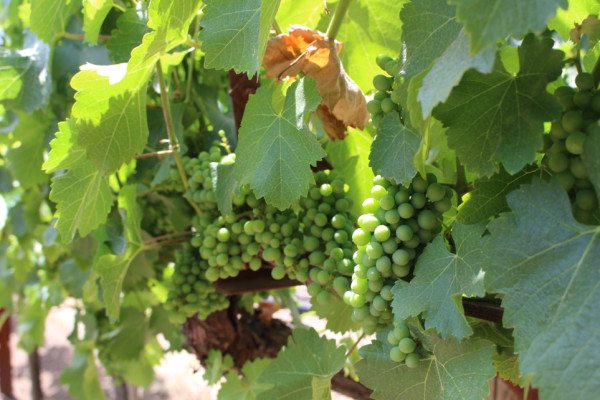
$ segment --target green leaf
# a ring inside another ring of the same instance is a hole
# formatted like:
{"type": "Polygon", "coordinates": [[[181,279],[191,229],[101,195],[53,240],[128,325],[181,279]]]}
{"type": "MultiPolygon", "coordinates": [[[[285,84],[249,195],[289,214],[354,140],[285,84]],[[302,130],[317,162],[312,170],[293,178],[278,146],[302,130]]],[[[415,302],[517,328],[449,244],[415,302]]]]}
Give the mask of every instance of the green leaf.
{"type": "Polygon", "coordinates": [[[503,295],[502,305],[504,309],[503,325],[514,329],[515,351],[519,355],[522,375],[533,375],[533,386],[541,389],[541,397],[550,400],[570,398],[594,398],[600,389],[600,381],[597,367],[600,363],[597,311],[597,305],[600,300],[598,260],[600,256],[600,228],[582,225],[572,217],[570,200],[563,188],[555,181],[548,183],[536,179],[531,185],[525,185],[508,195],[508,203],[512,211],[493,221],[488,228],[491,234],[485,246],[486,261],[486,286],[488,291],[503,295]]]}
{"type": "Polygon", "coordinates": [[[462,29],[456,38],[436,61],[423,80],[423,82],[418,94],[418,98],[422,106],[422,112],[423,118],[427,118],[435,106],[447,99],[451,92],[452,88],[458,85],[464,73],[470,69],[474,69],[484,74],[490,73],[494,65],[495,55],[495,49],[489,48],[483,50],[471,56],[469,49],[470,43],[468,35],[462,29]]]}
{"type": "Polygon", "coordinates": [[[232,371],[226,374],[226,380],[221,386],[218,396],[218,400],[257,400],[262,392],[269,388],[271,385],[260,384],[259,381],[264,371],[273,360],[261,358],[246,362],[242,368],[242,376],[232,371]]]}
{"type": "Polygon", "coordinates": [[[60,37],[65,30],[68,22],[73,14],[75,14],[81,3],[75,0],[31,0],[31,9],[30,20],[31,30],[37,34],[40,39],[49,44],[51,44],[60,37]]]}
{"type": "Polygon", "coordinates": [[[308,128],[306,122],[307,116],[316,109],[320,101],[315,82],[305,78],[294,82],[287,90],[282,110],[277,110],[273,100],[275,83],[263,85],[250,97],[245,111],[240,130],[238,146],[236,150],[237,160],[235,164],[235,174],[241,184],[249,183],[258,198],[264,197],[267,203],[281,209],[288,208],[302,196],[307,194],[309,186],[314,180],[310,167],[326,155],[315,136],[308,128]]]}
{"type": "Polygon", "coordinates": [[[532,34],[525,38],[519,50],[520,72],[514,77],[504,69],[501,60],[497,60],[493,72],[485,75],[473,70],[467,71],[460,83],[452,92],[448,100],[434,109],[433,113],[448,129],[448,144],[456,153],[466,167],[479,176],[483,175],[490,176],[498,170],[497,162],[502,163],[508,173],[513,174],[519,171],[526,165],[534,161],[536,153],[542,146],[543,122],[552,120],[560,116],[560,107],[556,100],[545,90],[547,84],[561,75],[563,53],[552,48],[554,42],[550,39],[536,39],[532,34]]]}
{"type": "Polygon", "coordinates": [[[408,79],[430,67],[432,63],[448,49],[459,35],[462,26],[456,20],[454,7],[446,4],[446,0],[424,0],[417,2],[411,2],[401,10],[400,17],[403,23],[403,38],[406,48],[406,59],[403,68],[408,79]]]}
{"type": "Polygon", "coordinates": [[[47,116],[41,112],[37,112],[32,114],[19,114],[19,122],[13,133],[14,137],[14,141],[18,142],[20,146],[10,148],[6,155],[12,174],[19,182],[22,187],[26,189],[47,181],[48,177],[41,169],[43,161],[45,146],[45,137],[50,127],[50,122],[47,116]]]}
{"type": "Polygon", "coordinates": [[[529,183],[533,176],[542,174],[540,170],[536,168],[527,168],[515,175],[511,175],[501,168],[499,172],[489,178],[483,178],[475,181],[473,185],[474,187],[468,196],[458,208],[457,221],[466,224],[472,224],[484,221],[504,211],[509,211],[506,199],[507,194],[525,183],[529,183]]]}
{"type": "Polygon", "coordinates": [[[482,257],[481,240],[485,225],[467,225],[455,224],[452,230],[452,236],[456,251],[456,255],[448,250],[443,236],[437,236],[433,242],[429,243],[418,259],[415,269],[413,279],[407,284],[403,281],[399,281],[393,288],[394,298],[392,304],[395,319],[402,320],[424,313],[425,317],[425,329],[435,328],[444,339],[452,336],[460,340],[472,334],[472,330],[465,317],[462,307],[462,296],[483,297],[485,294],[481,264],[482,257]]]}
{"type": "Polygon", "coordinates": [[[237,72],[246,72],[250,77],[257,73],[260,67],[273,21],[279,5],[279,0],[205,0],[204,14],[200,24],[203,28],[200,37],[205,57],[205,67],[209,68],[226,70],[233,69],[237,72]]]}
{"type": "Polygon", "coordinates": [[[587,136],[582,157],[588,172],[589,178],[593,185],[598,196],[600,196],[600,129],[597,128],[592,130],[587,136]]]}
{"type": "Polygon", "coordinates": [[[344,333],[351,330],[358,331],[361,325],[352,320],[351,315],[352,317],[353,308],[337,297],[333,296],[331,297],[333,298],[324,305],[321,304],[313,298],[311,298],[311,310],[315,311],[316,315],[326,321],[326,328],[331,331],[337,333],[344,333]]]}
{"type": "Polygon", "coordinates": [[[388,352],[379,340],[360,349],[363,358],[356,366],[358,374],[362,383],[373,390],[372,398],[376,400],[400,399],[405,400],[458,400],[487,398],[489,391],[488,381],[496,374],[492,365],[493,343],[479,338],[469,339],[459,342],[454,339],[445,341],[428,332],[423,338],[427,347],[434,353],[429,357],[422,359],[417,367],[412,369],[403,364],[390,361],[388,352]]]}
{"type": "Polygon", "coordinates": [[[232,200],[235,193],[240,186],[235,174],[234,164],[225,164],[213,162],[210,165],[213,188],[217,201],[218,210],[223,214],[227,214],[232,212],[232,200]]]}
{"type": "Polygon", "coordinates": [[[574,27],[576,23],[581,23],[584,19],[590,15],[597,15],[600,11],[600,3],[596,0],[568,0],[568,9],[558,9],[555,17],[551,18],[548,22],[548,28],[557,31],[565,41],[570,39],[570,32],[574,27]]]}
{"type": "Polygon", "coordinates": [[[113,0],[83,0],[83,17],[84,15],[83,29],[85,33],[85,41],[96,44],[100,30],[105,19],[113,5],[113,0]]]}
{"type": "Polygon", "coordinates": [[[25,34],[25,41],[23,49],[16,51],[0,48],[0,100],[11,106],[19,108],[29,113],[46,105],[51,89],[51,76],[48,68],[49,56],[49,46],[37,39],[34,34],[25,34]]]}
{"type": "Polygon", "coordinates": [[[225,373],[233,368],[233,359],[230,354],[224,354],[220,351],[216,349],[210,349],[207,355],[205,363],[205,370],[202,378],[210,385],[213,385],[219,382],[225,373]]]}
{"type": "Polygon", "coordinates": [[[55,137],[50,143],[51,150],[49,156],[43,164],[42,169],[47,173],[51,173],[63,169],[69,169],[74,167],[82,157],[85,157],[85,150],[79,146],[74,141],[74,133],[76,129],[74,121],[71,119],[67,119],[67,120],[59,123],[58,126],[59,131],[56,133],[55,137]]]}
{"type": "Polygon", "coordinates": [[[71,169],[66,173],[52,179],[52,190],[50,194],[50,199],[57,204],[57,210],[58,220],[55,228],[60,232],[62,240],[66,242],[72,240],[78,230],[81,236],[85,236],[105,221],[113,202],[110,188],[108,184],[108,178],[90,164],[80,164],[75,168],[71,169]]]}
{"type": "Polygon", "coordinates": [[[109,326],[111,329],[103,333],[98,340],[103,351],[110,355],[110,359],[115,361],[130,360],[137,360],[143,352],[148,328],[148,324],[144,310],[140,310],[131,307],[122,309],[122,317],[118,324],[109,326]]]}
{"type": "Polygon", "coordinates": [[[112,31],[110,39],[106,43],[106,47],[109,52],[111,60],[116,63],[127,62],[133,49],[141,44],[143,37],[147,30],[146,26],[148,19],[147,11],[142,8],[138,10],[134,9],[129,9],[118,18],[116,24],[117,28],[112,31]]]}
{"type": "Polygon", "coordinates": [[[337,347],[335,341],[320,337],[314,329],[297,328],[293,331],[286,346],[265,370],[258,381],[259,383],[273,385],[270,389],[260,394],[259,399],[275,399],[312,400],[329,399],[331,395],[331,379],[333,375],[343,368],[345,359],[345,347],[337,347]]]}
{"type": "Polygon", "coordinates": [[[386,115],[381,122],[377,135],[373,142],[369,159],[371,167],[377,172],[393,181],[397,184],[408,185],[417,172],[414,165],[414,160],[421,143],[421,137],[411,128],[403,125],[397,112],[393,112],[386,115]]]}
{"type": "Polygon", "coordinates": [[[123,284],[130,267],[136,258],[145,248],[141,235],[141,211],[136,201],[137,197],[136,185],[128,185],[123,188],[119,194],[119,207],[123,212],[123,223],[125,230],[124,234],[127,241],[127,247],[125,253],[120,255],[108,254],[102,255],[95,263],[94,268],[98,273],[100,277],[101,286],[104,292],[104,301],[108,315],[113,321],[119,318],[120,301],[123,284]]]}
{"type": "Polygon", "coordinates": [[[496,47],[496,42],[505,39],[510,36],[521,37],[530,32],[539,32],[545,29],[547,21],[555,15],[558,7],[567,8],[567,0],[529,0],[525,2],[518,0],[449,0],[449,3],[457,7],[457,17],[464,24],[466,31],[471,35],[471,52],[475,53],[487,47],[496,47]]]}
{"type": "Polygon", "coordinates": [[[349,185],[350,189],[347,195],[352,199],[352,212],[356,215],[361,215],[361,204],[364,199],[369,197],[373,179],[373,174],[372,170],[369,166],[369,161],[370,151],[373,139],[371,133],[367,130],[361,130],[349,128],[349,134],[344,140],[328,141],[326,145],[327,157],[337,176],[341,178],[349,185]]]}
{"type": "Polygon", "coordinates": [[[75,352],[70,366],[63,371],[60,377],[60,383],[68,386],[70,395],[78,399],[87,400],[103,400],[106,398],[100,384],[98,370],[96,366],[96,357],[94,351],[94,343],[90,341],[77,343],[75,346],[75,352]]]}

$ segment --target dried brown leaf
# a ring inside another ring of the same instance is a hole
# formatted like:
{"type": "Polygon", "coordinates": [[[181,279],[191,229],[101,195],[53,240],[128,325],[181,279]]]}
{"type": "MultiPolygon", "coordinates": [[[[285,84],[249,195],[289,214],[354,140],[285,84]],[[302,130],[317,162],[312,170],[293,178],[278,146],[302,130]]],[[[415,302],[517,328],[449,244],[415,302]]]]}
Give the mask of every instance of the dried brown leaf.
{"type": "Polygon", "coordinates": [[[362,129],[366,125],[369,115],[366,106],[366,98],[356,83],[347,74],[338,55],[342,48],[341,43],[330,40],[321,32],[297,25],[290,27],[288,33],[279,35],[268,42],[263,64],[269,77],[280,79],[287,77],[294,77],[301,73],[315,79],[319,93],[323,99],[321,104],[317,110],[317,114],[323,123],[325,130],[332,140],[345,138],[348,126],[362,129]]]}

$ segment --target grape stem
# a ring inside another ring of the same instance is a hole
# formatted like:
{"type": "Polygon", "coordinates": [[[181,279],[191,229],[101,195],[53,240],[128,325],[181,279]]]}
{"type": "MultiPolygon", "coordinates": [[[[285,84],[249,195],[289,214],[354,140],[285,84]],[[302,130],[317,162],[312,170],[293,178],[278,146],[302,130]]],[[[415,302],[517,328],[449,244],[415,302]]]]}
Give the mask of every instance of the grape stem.
{"type": "Polygon", "coordinates": [[[357,339],[347,352],[345,356],[345,358],[348,358],[356,348],[361,341],[366,335],[366,334],[364,331],[357,339]]]}
{"type": "Polygon", "coordinates": [[[160,98],[169,142],[170,150],[172,150],[180,177],[183,185],[186,199],[194,209],[199,216],[201,212],[197,205],[186,195],[189,188],[189,184],[179,149],[178,141],[176,136],[169,102],[167,89],[164,78],[161,62],[159,59],[156,66],[157,73],[160,89],[160,98]]]}
{"type": "MultiPolygon", "coordinates": [[[[72,40],[85,41],[85,36],[82,34],[73,33],[69,32],[62,32],[60,36],[63,38],[72,40]]],[[[99,34],[98,37],[98,41],[100,42],[104,42],[108,41],[111,37],[110,35],[105,35],[99,34]]]]}
{"type": "Polygon", "coordinates": [[[335,39],[339,31],[340,27],[349,7],[351,0],[340,0],[334,12],[326,33],[326,36],[331,40],[335,39]]]}

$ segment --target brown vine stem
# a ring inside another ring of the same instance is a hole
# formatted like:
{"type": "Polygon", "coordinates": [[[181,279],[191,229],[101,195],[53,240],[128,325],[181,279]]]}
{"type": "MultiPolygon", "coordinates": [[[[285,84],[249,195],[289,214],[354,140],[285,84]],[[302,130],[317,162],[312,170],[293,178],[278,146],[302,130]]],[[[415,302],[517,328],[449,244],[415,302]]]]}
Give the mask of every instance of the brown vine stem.
{"type": "Polygon", "coordinates": [[[345,356],[345,358],[348,358],[356,348],[358,345],[366,335],[367,334],[363,332],[357,339],[347,352],[345,356]]]}
{"type": "Polygon", "coordinates": [[[193,235],[193,231],[184,231],[182,232],[177,232],[170,234],[163,235],[154,237],[147,240],[143,243],[151,245],[165,240],[184,237],[184,236],[188,236],[193,235]]]}

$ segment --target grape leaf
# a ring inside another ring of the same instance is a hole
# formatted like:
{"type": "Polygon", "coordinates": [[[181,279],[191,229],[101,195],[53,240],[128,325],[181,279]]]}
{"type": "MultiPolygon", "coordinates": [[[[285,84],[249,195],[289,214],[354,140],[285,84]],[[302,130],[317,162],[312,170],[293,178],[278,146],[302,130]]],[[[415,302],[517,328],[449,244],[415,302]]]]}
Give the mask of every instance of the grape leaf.
{"type": "Polygon", "coordinates": [[[51,44],[62,35],[71,16],[76,13],[81,3],[75,0],[31,0],[31,6],[30,23],[32,31],[36,33],[40,39],[49,44],[51,44]]]}
{"type": "Polygon", "coordinates": [[[559,8],[555,16],[548,21],[548,28],[557,31],[566,42],[570,37],[570,31],[572,30],[576,23],[581,23],[587,16],[597,14],[600,12],[600,4],[595,0],[568,0],[568,6],[567,10],[559,8]]]}
{"type": "Polygon", "coordinates": [[[51,77],[48,69],[49,55],[49,46],[36,38],[34,34],[28,32],[25,36],[24,48],[16,51],[0,48],[0,100],[11,106],[15,106],[29,113],[46,105],[51,88],[51,77]]]}
{"type": "Polygon", "coordinates": [[[417,2],[411,2],[402,9],[400,16],[403,23],[403,38],[406,48],[406,58],[403,68],[408,79],[426,69],[451,46],[460,33],[461,26],[455,19],[455,7],[446,4],[446,0],[424,0],[417,2]]]}
{"type": "Polygon", "coordinates": [[[136,186],[129,185],[122,188],[118,198],[119,209],[124,211],[123,216],[124,233],[127,240],[127,247],[124,253],[119,255],[111,254],[105,254],[99,257],[93,268],[99,273],[102,288],[104,292],[104,300],[107,315],[113,320],[119,319],[120,298],[125,278],[132,263],[145,249],[145,245],[142,241],[141,232],[141,211],[137,203],[137,193],[136,186]]]}
{"type": "Polygon", "coordinates": [[[76,398],[84,400],[103,400],[106,398],[100,384],[98,370],[96,366],[96,357],[94,351],[94,341],[85,341],[76,344],[71,365],[62,372],[60,379],[60,383],[67,385],[69,388],[69,394],[76,398]]]}
{"type": "Polygon", "coordinates": [[[487,48],[473,55],[470,54],[469,47],[469,37],[462,29],[456,38],[440,56],[423,79],[422,85],[418,93],[418,99],[422,106],[422,114],[423,118],[427,118],[435,106],[447,99],[451,92],[452,88],[458,85],[464,73],[471,69],[475,69],[484,74],[490,73],[494,65],[495,55],[495,48],[487,48]]]}
{"type": "Polygon", "coordinates": [[[55,134],[55,138],[50,143],[51,150],[49,156],[43,164],[42,169],[48,173],[51,173],[63,169],[69,169],[76,166],[81,157],[85,157],[85,150],[76,144],[73,137],[76,128],[73,119],[67,119],[67,120],[59,123],[58,126],[59,131],[55,134]]]}
{"type": "Polygon", "coordinates": [[[233,371],[228,372],[226,376],[226,380],[221,386],[218,396],[218,400],[255,400],[259,398],[261,393],[268,389],[270,385],[267,385],[258,383],[264,371],[273,360],[260,358],[246,362],[242,368],[243,377],[233,371]]]}
{"type": "Polygon", "coordinates": [[[300,400],[329,399],[331,394],[331,377],[344,366],[345,356],[345,347],[337,347],[335,341],[320,337],[314,329],[299,328],[294,330],[288,340],[286,347],[281,350],[278,355],[266,368],[258,380],[260,384],[273,386],[259,395],[259,399],[287,399],[300,400]]]}
{"type": "Polygon", "coordinates": [[[484,221],[504,211],[508,211],[508,205],[506,201],[506,195],[513,190],[517,188],[522,184],[530,182],[533,176],[542,174],[540,170],[536,168],[528,168],[514,175],[508,174],[502,167],[499,172],[489,178],[482,178],[474,182],[474,189],[470,192],[468,196],[458,208],[457,221],[466,224],[472,224],[484,221]]]}
{"type": "Polygon", "coordinates": [[[585,164],[590,179],[600,200],[600,126],[590,131],[588,135],[584,147],[584,151],[582,155],[582,158],[585,164]]]}
{"type": "Polygon", "coordinates": [[[496,42],[505,39],[509,36],[521,37],[530,32],[538,32],[544,30],[548,20],[555,15],[558,7],[567,8],[567,0],[531,0],[524,2],[517,0],[449,0],[449,3],[457,7],[456,13],[459,21],[463,23],[466,30],[471,36],[471,52],[475,53],[487,47],[496,47],[496,42]]]}
{"type": "Polygon", "coordinates": [[[434,109],[433,115],[448,128],[448,144],[457,154],[465,166],[478,175],[491,175],[497,171],[497,162],[501,162],[506,170],[513,175],[526,165],[534,161],[536,153],[542,146],[543,122],[552,120],[560,116],[560,107],[556,100],[545,90],[546,85],[561,75],[563,52],[552,49],[553,41],[547,38],[537,39],[532,35],[527,35],[519,49],[520,72],[514,77],[504,69],[501,60],[497,60],[493,72],[485,75],[473,70],[467,71],[458,86],[454,88],[448,99],[434,109]]]}
{"type": "Polygon", "coordinates": [[[279,0],[205,0],[204,16],[201,21],[202,30],[200,36],[205,57],[205,68],[221,69],[226,70],[233,69],[238,73],[245,72],[250,76],[256,74],[259,70],[272,24],[279,5],[279,0]]]}
{"type": "Polygon", "coordinates": [[[108,182],[108,178],[90,164],[78,163],[77,167],[71,169],[63,175],[57,176],[52,179],[52,190],[50,194],[50,200],[57,204],[57,212],[58,220],[55,228],[61,233],[61,237],[64,242],[70,241],[78,230],[81,235],[85,236],[105,221],[112,205],[112,196],[108,182]]]}
{"type": "Polygon", "coordinates": [[[389,352],[381,342],[377,341],[360,349],[363,358],[355,367],[362,383],[373,390],[372,398],[376,400],[400,399],[405,400],[457,400],[486,398],[489,391],[488,381],[496,374],[492,365],[493,343],[479,338],[467,339],[460,342],[454,340],[444,341],[431,333],[427,333],[422,336],[424,343],[433,354],[429,357],[422,359],[417,367],[412,369],[403,364],[394,362],[389,359],[389,352]]]}
{"type": "Polygon", "coordinates": [[[316,315],[326,321],[326,328],[331,331],[337,333],[344,333],[351,330],[358,331],[361,325],[353,321],[351,317],[353,310],[354,309],[337,297],[332,296],[332,300],[328,301],[324,306],[313,298],[311,298],[311,310],[315,311],[316,315]]]}
{"type": "Polygon", "coordinates": [[[408,185],[417,172],[414,165],[414,160],[421,143],[421,137],[411,128],[403,125],[397,112],[393,112],[386,115],[381,122],[378,133],[373,142],[369,158],[371,167],[377,172],[398,184],[408,185]]]}
{"type": "Polygon", "coordinates": [[[14,140],[20,143],[18,147],[11,147],[7,153],[6,157],[8,160],[13,176],[20,182],[20,186],[26,189],[45,182],[49,178],[41,169],[43,161],[45,146],[45,137],[50,127],[50,122],[45,114],[41,112],[36,112],[32,114],[19,114],[19,123],[13,132],[14,140]]]}
{"type": "Polygon", "coordinates": [[[83,17],[84,15],[83,29],[85,33],[85,40],[91,43],[96,43],[97,41],[100,30],[105,19],[113,5],[113,0],[84,0],[83,5],[83,17]]]}
{"type": "Polygon", "coordinates": [[[472,334],[472,330],[464,315],[462,307],[462,296],[481,297],[485,294],[481,264],[482,253],[481,244],[481,237],[486,225],[471,225],[453,224],[452,235],[456,250],[456,254],[449,252],[443,236],[437,236],[433,242],[429,243],[418,259],[415,269],[413,279],[408,283],[399,280],[393,289],[394,298],[392,304],[395,319],[404,320],[411,316],[418,316],[421,312],[425,313],[425,329],[435,328],[444,339],[452,336],[460,340],[472,334]]]}
{"type": "Polygon", "coordinates": [[[485,245],[485,280],[488,291],[503,295],[502,305],[504,309],[503,325],[514,329],[515,351],[519,355],[521,375],[533,375],[533,386],[540,389],[542,398],[553,400],[569,398],[594,398],[600,389],[600,371],[597,367],[600,363],[597,315],[597,305],[600,300],[598,260],[600,256],[600,228],[582,225],[573,218],[569,199],[563,188],[555,181],[548,183],[535,179],[532,184],[525,185],[508,195],[508,203],[512,211],[491,222],[487,229],[492,233],[485,245]]]}
{"type": "Polygon", "coordinates": [[[309,185],[314,180],[310,167],[326,155],[314,135],[306,125],[307,116],[316,109],[320,101],[315,82],[311,79],[303,78],[293,83],[287,90],[282,110],[277,110],[272,98],[275,88],[274,83],[261,86],[250,98],[245,111],[240,130],[238,146],[236,150],[237,160],[235,164],[235,174],[241,184],[249,183],[258,198],[264,197],[267,203],[281,209],[287,208],[308,192],[309,185]]]}
{"type": "Polygon", "coordinates": [[[361,214],[362,208],[361,204],[363,199],[369,197],[372,184],[373,176],[372,170],[369,166],[369,156],[373,138],[371,134],[367,129],[361,130],[350,128],[348,136],[344,140],[328,141],[326,145],[326,150],[328,154],[327,158],[335,171],[337,176],[341,178],[349,185],[351,189],[347,194],[352,200],[352,212],[357,215],[361,214]]]}
{"type": "Polygon", "coordinates": [[[236,178],[233,164],[224,164],[214,162],[210,164],[212,183],[213,181],[213,188],[217,201],[218,210],[223,214],[229,214],[232,210],[232,200],[235,193],[239,187],[239,183],[236,178]]]}
{"type": "Polygon", "coordinates": [[[116,21],[117,28],[112,31],[110,39],[106,42],[106,46],[109,52],[111,60],[116,63],[127,62],[133,49],[139,45],[142,41],[143,37],[147,30],[146,26],[148,19],[147,11],[143,7],[144,3],[140,3],[140,9],[128,9],[116,21]]]}
{"type": "Polygon", "coordinates": [[[127,360],[135,360],[139,358],[144,349],[148,327],[145,310],[140,310],[130,307],[124,307],[122,311],[122,317],[118,324],[112,325],[110,330],[102,333],[98,340],[103,350],[110,354],[111,361],[116,360],[120,361],[127,360]]]}

